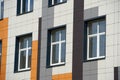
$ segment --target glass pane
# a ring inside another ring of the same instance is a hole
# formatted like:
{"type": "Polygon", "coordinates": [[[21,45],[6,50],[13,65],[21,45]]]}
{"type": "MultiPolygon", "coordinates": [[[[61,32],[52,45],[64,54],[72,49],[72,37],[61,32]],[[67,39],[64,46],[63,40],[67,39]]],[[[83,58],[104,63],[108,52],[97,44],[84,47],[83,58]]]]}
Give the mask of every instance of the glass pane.
{"type": "Polygon", "coordinates": [[[62,0],[57,0],[57,3],[60,3],[61,1],[62,0]]]}
{"type": "Polygon", "coordinates": [[[33,9],[33,0],[30,0],[30,11],[34,10],[33,9]]]}
{"type": "Polygon", "coordinates": [[[106,30],[106,22],[103,20],[99,22],[99,32],[105,32],[106,30]]]}
{"type": "Polygon", "coordinates": [[[27,46],[27,39],[25,38],[21,38],[20,41],[20,49],[26,48],[27,46]]]}
{"type": "Polygon", "coordinates": [[[3,0],[0,0],[0,19],[4,18],[3,17],[3,9],[4,5],[3,7],[4,3],[3,5],[3,0]]]}
{"type": "Polygon", "coordinates": [[[53,45],[52,48],[52,64],[57,63],[58,63],[59,59],[59,44],[55,44],[57,45],[53,45]]]}
{"type": "Polygon", "coordinates": [[[0,19],[2,19],[2,12],[1,1],[0,2],[0,19]]]}
{"type": "Polygon", "coordinates": [[[89,40],[89,58],[97,57],[97,37],[90,37],[89,40]]]}
{"type": "Polygon", "coordinates": [[[26,51],[21,51],[20,56],[20,69],[24,69],[26,64],[26,51]]]}
{"type": "Polygon", "coordinates": [[[2,0],[1,5],[1,18],[3,18],[3,16],[4,4],[3,0],[2,0]]]}
{"type": "Polygon", "coordinates": [[[105,41],[105,35],[101,35],[100,38],[100,56],[105,56],[105,46],[106,42],[105,44],[106,39],[105,41]]]}
{"type": "Polygon", "coordinates": [[[32,53],[30,48],[28,51],[28,67],[31,67],[31,53],[32,53]]]}
{"type": "Polygon", "coordinates": [[[60,41],[59,40],[59,31],[52,31],[52,42],[60,41]]]}
{"type": "Polygon", "coordinates": [[[25,11],[28,12],[28,0],[24,0],[26,1],[25,4],[25,11]]]}
{"type": "Polygon", "coordinates": [[[92,22],[94,23],[90,23],[89,26],[89,34],[96,34],[97,32],[97,22],[92,22]]]}
{"type": "Polygon", "coordinates": [[[65,62],[65,59],[66,47],[65,43],[62,43],[61,46],[61,62],[65,62]]]}
{"type": "Polygon", "coordinates": [[[28,47],[31,47],[32,45],[32,37],[29,37],[28,40],[28,47]]]}
{"type": "Polygon", "coordinates": [[[61,30],[61,40],[65,40],[66,38],[66,34],[65,30],[61,30]]]}

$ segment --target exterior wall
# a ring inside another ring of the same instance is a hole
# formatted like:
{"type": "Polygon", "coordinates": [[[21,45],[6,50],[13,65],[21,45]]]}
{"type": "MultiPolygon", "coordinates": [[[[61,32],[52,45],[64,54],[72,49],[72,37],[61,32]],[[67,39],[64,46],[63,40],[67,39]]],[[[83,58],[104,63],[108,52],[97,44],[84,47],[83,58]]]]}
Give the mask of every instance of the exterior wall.
{"type": "MultiPolygon", "coordinates": [[[[42,10],[42,20],[41,37],[41,50],[40,54],[41,52],[40,61],[40,72],[39,79],[42,80],[49,80],[53,79],[54,80],[59,80],[56,78],[54,78],[54,75],[63,75],[69,73],[71,74],[72,72],[72,49],[73,43],[72,45],[73,40],[72,42],[73,36],[73,0],[67,0],[67,3],[65,3],[51,7],[48,7],[48,0],[43,0],[42,5],[43,9],[42,10]],[[48,68],[46,68],[46,62],[47,58],[46,60],[47,54],[47,42],[48,38],[47,35],[48,29],[55,27],[61,26],[62,25],[66,25],[66,61],[65,65],[60,66],[56,66],[48,68]]],[[[65,79],[67,80],[66,77],[65,79]]]]}
{"type": "Polygon", "coordinates": [[[32,12],[25,14],[17,16],[17,0],[4,0],[4,6],[5,4],[4,11],[4,17],[8,17],[9,20],[8,27],[9,25],[8,30],[8,47],[7,54],[6,71],[6,80],[24,80],[22,79],[27,80],[36,80],[37,78],[37,62],[38,46],[37,48],[38,44],[38,21],[41,16],[41,9],[42,11],[41,6],[42,8],[41,4],[42,0],[34,0],[34,7],[33,12],[32,12]],[[31,70],[29,71],[18,72],[16,73],[14,72],[15,56],[15,50],[16,36],[20,36],[25,34],[29,34],[27,33],[32,33],[32,51],[31,70]]]}
{"type": "Polygon", "coordinates": [[[119,52],[120,52],[119,46],[120,41],[119,37],[120,37],[119,33],[120,33],[119,25],[120,21],[120,17],[119,13],[120,9],[120,1],[118,0],[84,0],[85,4],[84,9],[84,20],[85,20],[98,17],[101,16],[106,15],[106,58],[101,60],[90,61],[86,62],[83,63],[83,80],[114,80],[114,67],[120,66],[120,61],[119,63],[120,56],[119,52]]]}
{"type": "Polygon", "coordinates": [[[0,21],[0,40],[2,40],[2,57],[1,61],[0,74],[0,79],[2,80],[6,80],[6,68],[7,62],[6,64],[7,57],[7,53],[8,47],[7,49],[8,43],[8,18],[6,18],[0,21]]]}

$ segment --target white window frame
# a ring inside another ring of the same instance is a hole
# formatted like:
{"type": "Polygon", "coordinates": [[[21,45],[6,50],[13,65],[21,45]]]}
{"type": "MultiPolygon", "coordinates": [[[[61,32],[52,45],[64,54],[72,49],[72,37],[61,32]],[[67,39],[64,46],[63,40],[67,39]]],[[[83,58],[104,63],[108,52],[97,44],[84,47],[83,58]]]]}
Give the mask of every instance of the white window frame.
{"type": "MultiPolygon", "coordinates": [[[[51,46],[50,59],[50,65],[53,66],[58,65],[65,64],[65,62],[62,62],[61,59],[61,44],[64,43],[66,44],[66,40],[61,40],[61,29],[59,29],[58,33],[59,31],[59,40],[55,42],[52,42],[52,33],[51,36],[51,46]],[[58,63],[52,63],[52,56],[53,50],[52,52],[53,47],[52,46],[57,44],[58,44],[59,44],[59,58],[58,63]]],[[[65,35],[66,35],[66,34],[65,33],[65,35]]],[[[66,54],[66,53],[65,52],[65,54],[66,54]]]]}
{"type": "Polygon", "coordinates": [[[4,18],[3,17],[2,14],[3,16],[3,5],[2,7],[3,0],[0,0],[0,19],[4,18]]]}
{"type": "MultiPolygon", "coordinates": [[[[99,21],[102,21],[100,20],[97,20],[97,33],[93,34],[89,34],[89,27],[91,26],[87,26],[87,60],[99,59],[100,58],[105,58],[105,56],[100,56],[100,50],[99,52],[100,49],[99,45],[100,47],[100,36],[102,35],[106,35],[106,32],[99,32],[99,26],[100,28],[99,23],[99,21]],[[97,37],[97,51],[96,49],[97,53],[96,52],[97,56],[95,57],[90,58],[89,55],[90,57],[89,48],[89,38],[91,38],[92,37],[97,37]]],[[[95,21],[91,22],[94,23],[94,22],[95,21]]],[[[106,26],[105,25],[105,27],[106,27],[106,26]]]]}
{"type": "MultiPolygon", "coordinates": [[[[20,49],[21,43],[21,41],[19,41],[19,55],[18,59],[19,57],[18,64],[18,71],[28,70],[32,68],[28,67],[28,54],[29,56],[28,51],[33,49],[31,48],[33,47],[28,47],[28,43],[29,44],[27,39],[27,47],[26,48],[20,49]],[[20,68],[20,57],[21,51],[26,51],[26,61],[25,68],[21,69],[20,68]]],[[[31,44],[31,46],[32,46],[32,45],[31,44]]],[[[32,56],[32,53],[31,54],[32,56]]]]}
{"type": "MultiPolygon", "coordinates": [[[[20,0],[21,5],[20,5],[20,14],[24,13],[23,11],[23,2],[24,0],[20,0]]],[[[30,12],[30,7],[31,6],[30,3],[31,3],[31,0],[28,0],[28,3],[27,4],[28,4],[28,10],[27,11],[25,11],[25,14],[26,12],[30,12]]],[[[25,6],[25,9],[26,9],[26,6],[25,6]]],[[[26,0],[25,0],[26,1],[26,0]]],[[[26,3],[26,2],[25,2],[26,3]]]]}

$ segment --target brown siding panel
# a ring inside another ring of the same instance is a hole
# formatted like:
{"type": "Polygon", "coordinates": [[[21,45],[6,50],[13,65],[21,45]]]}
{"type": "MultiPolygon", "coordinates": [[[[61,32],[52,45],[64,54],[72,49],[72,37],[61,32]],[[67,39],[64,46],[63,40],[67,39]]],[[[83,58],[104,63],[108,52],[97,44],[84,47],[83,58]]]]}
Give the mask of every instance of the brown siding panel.
{"type": "Polygon", "coordinates": [[[84,23],[83,18],[84,4],[84,0],[74,0],[74,13],[73,17],[74,15],[73,30],[73,59],[72,74],[72,80],[82,80],[83,78],[83,73],[82,75],[83,71],[83,64],[82,59],[83,49],[84,45],[83,47],[84,43],[83,45],[84,37],[84,23]]]}

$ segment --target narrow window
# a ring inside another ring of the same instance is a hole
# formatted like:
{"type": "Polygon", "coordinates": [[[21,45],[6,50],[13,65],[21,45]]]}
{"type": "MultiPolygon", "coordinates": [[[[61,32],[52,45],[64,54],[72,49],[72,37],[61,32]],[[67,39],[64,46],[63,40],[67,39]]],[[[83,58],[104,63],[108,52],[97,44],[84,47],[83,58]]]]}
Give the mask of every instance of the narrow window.
{"type": "Polygon", "coordinates": [[[99,19],[97,20],[89,21],[87,25],[87,36],[88,40],[87,49],[88,49],[87,52],[88,54],[87,53],[87,58],[88,60],[100,58],[104,58],[105,57],[105,53],[106,39],[106,23],[105,19],[99,19]]]}
{"type": "Polygon", "coordinates": [[[18,42],[19,46],[18,44],[19,47],[18,54],[18,71],[26,70],[30,69],[31,65],[31,60],[32,46],[32,39],[31,35],[29,35],[25,36],[19,37],[19,42],[18,40],[19,44],[18,42]]]}
{"type": "Polygon", "coordinates": [[[17,13],[18,15],[21,14],[27,13],[33,11],[33,0],[17,0],[17,13]]]}
{"type": "Polygon", "coordinates": [[[51,40],[50,45],[51,45],[50,48],[50,65],[52,66],[56,65],[65,64],[65,60],[66,48],[66,32],[65,28],[61,28],[59,29],[51,30],[50,33],[51,31],[50,37],[51,35],[50,40],[51,40]]]}
{"type": "Polygon", "coordinates": [[[3,13],[4,5],[4,1],[2,0],[0,0],[0,19],[3,19],[3,13]]]}

